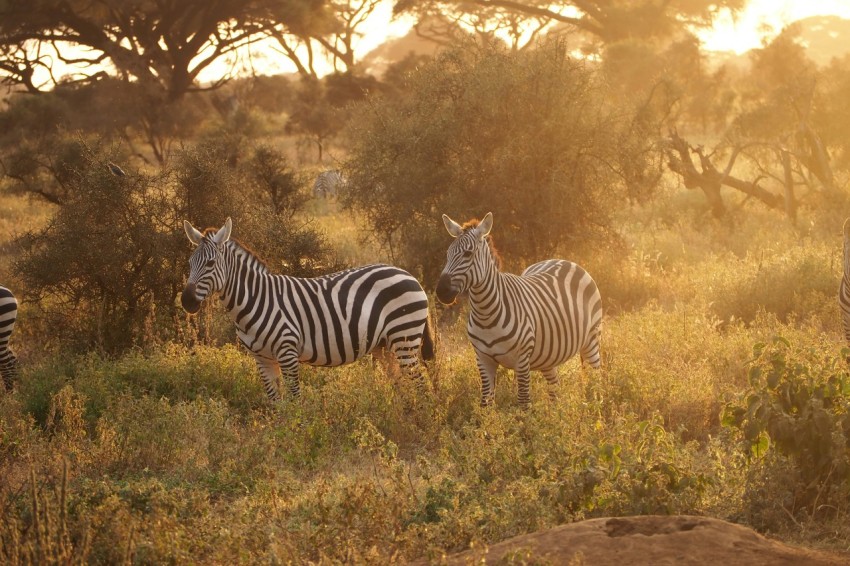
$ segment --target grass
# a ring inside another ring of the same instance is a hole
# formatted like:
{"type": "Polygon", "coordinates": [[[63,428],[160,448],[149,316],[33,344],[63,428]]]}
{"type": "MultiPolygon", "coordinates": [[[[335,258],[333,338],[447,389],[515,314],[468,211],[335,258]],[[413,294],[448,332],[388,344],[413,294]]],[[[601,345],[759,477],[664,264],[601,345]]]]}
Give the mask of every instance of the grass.
{"type": "MultiPolygon", "coordinates": [[[[17,391],[0,397],[0,559],[5,562],[136,563],[399,563],[421,557],[437,561],[442,554],[583,518],[648,513],[693,513],[734,520],[798,543],[843,551],[850,549],[850,485],[845,477],[824,480],[817,507],[798,505],[805,462],[773,444],[756,454],[746,441],[747,431],[720,422],[726,405],[744,406],[753,394],[774,398],[752,381],[753,347],[781,334],[792,346],[783,362],[789,380],[835,368],[846,377],[835,295],[840,269],[840,242],[825,229],[800,236],[783,232],[763,236],[752,226],[729,232],[714,224],[702,230],[686,222],[646,222],[638,212],[624,230],[628,246],[626,256],[576,258],[597,278],[606,300],[602,369],[596,372],[573,361],[561,368],[562,383],[556,403],[548,401],[545,380],[533,374],[531,410],[518,409],[513,373],[499,370],[495,409],[479,409],[477,369],[465,335],[462,311],[441,310],[438,357],[429,371],[434,390],[425,396],[369,360],[334,369],[302,368],[303,397],[269,406],[251,359],[237,347],[154,345],[113,358],[40,349],[33,330],[16,336],[26,364],[17,391]]],[[[352,264],[376,260],[376,251],[356,244],[357,221],[338,212],[336,202],[313,201],[309,211],[352,264]]],[[[41,214],[20,207],[15,213],[21,223],[42,221],[41,214]]],[[[836,404],[829,415],[838,424],[846,415],[846,405],[836,404]]],[[[757,214],[751,222],[763,231],[773,219],[757,214]]]]}

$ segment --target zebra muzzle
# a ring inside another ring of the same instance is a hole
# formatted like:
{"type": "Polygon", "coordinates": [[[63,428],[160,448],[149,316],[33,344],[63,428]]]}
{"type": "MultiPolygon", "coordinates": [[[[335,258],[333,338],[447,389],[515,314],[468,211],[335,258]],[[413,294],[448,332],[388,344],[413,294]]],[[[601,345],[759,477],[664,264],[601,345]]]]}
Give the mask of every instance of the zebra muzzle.
{"type": "Polygon", "coordinates": [[[445,304],[452,304],[455,300],[458,294],[458,290],[452,283],[451,276],[444,274],[439,279],[436,289],[436,296],[439,301],[445,304]]]}
{"type": "Polygon", "coordinates": [[[197,313],[200,309],[201,301],[197,299],[195,292],[195,284],[188,284],[181,295],[181,304],[185,311],[191,314],[197,313]]]}

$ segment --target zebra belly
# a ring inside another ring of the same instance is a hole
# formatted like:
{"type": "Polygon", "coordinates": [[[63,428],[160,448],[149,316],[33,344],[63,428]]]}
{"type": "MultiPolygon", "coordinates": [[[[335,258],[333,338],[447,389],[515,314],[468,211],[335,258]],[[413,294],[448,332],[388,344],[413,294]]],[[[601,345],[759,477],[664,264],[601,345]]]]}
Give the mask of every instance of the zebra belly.
{"type": "Polygon", "coordinates": [[[500,340],[499,333],[469,326],[468,331],[470,340],[475,350],[493,359],[505,368],[514,369],[523,363],[529,363],[531,370],[546,370],[554,368],[564,363],[578,353],[581,343],[566,344],[562,341],[554,343],[543,337],[536,336],[531,347],[523,346],[516,341],[510,341],[500,340]]]}

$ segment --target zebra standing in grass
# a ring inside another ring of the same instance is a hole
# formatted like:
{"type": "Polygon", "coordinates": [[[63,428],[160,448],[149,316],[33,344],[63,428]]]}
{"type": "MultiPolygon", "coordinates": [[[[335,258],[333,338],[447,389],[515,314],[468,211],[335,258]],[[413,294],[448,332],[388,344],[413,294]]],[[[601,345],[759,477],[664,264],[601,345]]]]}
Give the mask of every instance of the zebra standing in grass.
{"type": "Polygon", "coordinates": [[[318,198],[337,198],[339,189],[345,187],[346,181],[341,172],[337,170],[328,170],[320,173],[315,180],[313,187],[314,196],[318,198]]]}
{"type": "Polygon", "coordinates": [[[231,237],[232,222],[229,217],[224,226],[201,233],[185,220],[184,229],[190,241],[197,247],[190,258],[190,270],[187,284],[182,294],[182,305],[187,312],[194,313],[211,293],[217,292],[236,325],[239,339],[255,357],[268,397],[273,401],[279,399],[277,380],[281,371],[291,395],[300,395],[298,371],[300,362],[318,366],[336,366],[352,362],[371,352],[377,345],[385,345],[395,356],[404,372],[423,386],[419,354],[428,361],[434,357],[433,344],[427,322],[428,310],[427,296],[416,279],[401,269],[386,265],[370,265],[315,278],[301,278],[271,274],[263,262],[231,237]]]}
{"type": "MultiPolygon", "coordinates": [[[[843,274],[839,288],[839,302],[845,338],[846,342],[850,345],[850,218],[848,218],[843,225],[843,274]]],[[[848,362],[850,362],[850,356],[848,356],[848,362]]]]}
{"type": "Polygon", "coordinates": [[[499,364],[516,371],[519,403],[526,406],[530,401],[530,370],[540,370],[548,381],[550,396],[554,397],[558,380],[557,367],[577,353],[594,368],[600,367],[599,331],[602,316],[601,295],[592,277],[577,264],[562,260],[548,260],[531,265],[520,276],[500,271],[497,257],[488,236],[493,226],[493,216],[489,212],[482,221],[473,220],[462,226],[443,214],[443,220],[447,230],[456,239],[448,248],[446,265],[442,271],[436,291],[437,298],[444,303],[452,303],[459,294],[468,290],[470,307],[467,331],[476,354],[481,381],[481,403],[484,407],[494,402],[496,369],[499,364]]]}
{"type": "Polygon", "coordinates": [[[10,290],[4,287],[0,286],[0,376],[2,376],[3,383],[6,390],[11,390],[15,381],[17,381],[19,369],[17,359],[13,352],[8,345],[10,337],[13,331],[17,316],[18,302],[10,290]]]}

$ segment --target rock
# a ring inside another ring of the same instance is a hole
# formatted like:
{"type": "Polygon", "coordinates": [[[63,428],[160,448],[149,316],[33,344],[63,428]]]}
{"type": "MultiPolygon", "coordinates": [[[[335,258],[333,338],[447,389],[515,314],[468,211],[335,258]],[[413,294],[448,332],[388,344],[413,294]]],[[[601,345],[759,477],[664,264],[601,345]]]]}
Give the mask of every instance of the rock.
{"type": "Polygon", "coordinates": [[[795,547],[767,538],[746,527],[712,518],[681,516],[642,516],[593,519],[560,526],[548,530],[515,537],[485,548],[471,550],[435,559],[429,563],[454,565],[479,564],[542,564],[586,566],[605,565],[626,566],[649,565],[688,565],[719,564],[723,566],[794,565],[850,565],[850,556],[842,556],[795,547]]]}

